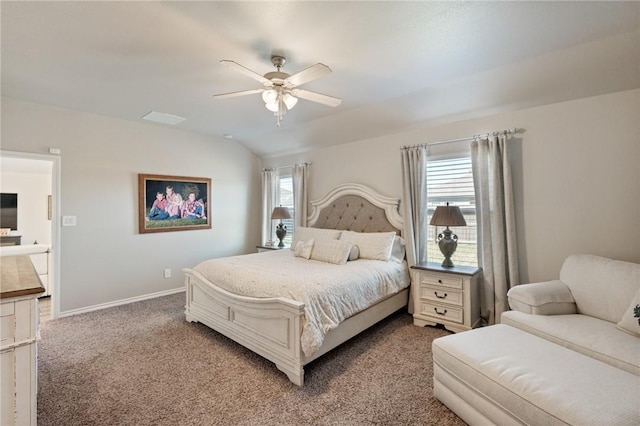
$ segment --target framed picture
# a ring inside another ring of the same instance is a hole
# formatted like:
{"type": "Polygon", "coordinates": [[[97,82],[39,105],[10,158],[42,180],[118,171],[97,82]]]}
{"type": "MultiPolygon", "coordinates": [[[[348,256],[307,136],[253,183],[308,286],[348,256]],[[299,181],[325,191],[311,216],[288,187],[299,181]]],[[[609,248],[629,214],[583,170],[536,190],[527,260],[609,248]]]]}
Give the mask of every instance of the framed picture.
{"type": "Polygon", "coordinates": [[[211,178],[204,178],[139,174],[138,179],[139,205],[139,233],[146,233],[206,229],[211,229],[210,212],[210,194],[211,178]]]}

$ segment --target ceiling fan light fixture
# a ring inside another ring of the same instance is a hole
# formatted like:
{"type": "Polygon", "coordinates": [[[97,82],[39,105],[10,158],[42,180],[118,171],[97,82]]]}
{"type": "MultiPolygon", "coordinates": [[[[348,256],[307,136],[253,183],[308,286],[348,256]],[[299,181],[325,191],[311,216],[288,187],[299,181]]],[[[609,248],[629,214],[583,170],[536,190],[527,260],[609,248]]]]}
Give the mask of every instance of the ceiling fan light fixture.
{"type": "Polygon", "coordinates": [[[277,113],[279,109],[279,106],[277,101],[272,101],[274,102],[269,102],[265,104],[265,107],[270,111],[277,113]]]}
{"type": "Polygon", "coordinates": [[[278,95],[275,89],[268,89],[266,91],[265,89],[262,95],[263,100],[266,104],[273,103],[277,102],[277,97],[278,95]]]}
{"type": "Polygon", "coordinates": [[[263,75],[257,73],[242,65],[230,60],[219,61],[224,65],[262,83],[262,88],[214,95],[215,98],[226,98],[261,93],[266,108],[276,116],[279,127],[284,115],[295,106],[300,98],[334,107],[340,105],[341,99],[318,93],[299,89],[297,87],[332,72],[331,69],[322,63],[318,63],[292,75],[280,71],[286,60],[283,56],[273,55],[271,59],[277,71],[269,72],[263,75]]]}
{"type": "Polygon", "coordinates": [[[290,110],[297,104],[298,100],[299,99],[293,96],[289,93],[285,93],[283,96],[283,100],[288,110],[290,110]]]}

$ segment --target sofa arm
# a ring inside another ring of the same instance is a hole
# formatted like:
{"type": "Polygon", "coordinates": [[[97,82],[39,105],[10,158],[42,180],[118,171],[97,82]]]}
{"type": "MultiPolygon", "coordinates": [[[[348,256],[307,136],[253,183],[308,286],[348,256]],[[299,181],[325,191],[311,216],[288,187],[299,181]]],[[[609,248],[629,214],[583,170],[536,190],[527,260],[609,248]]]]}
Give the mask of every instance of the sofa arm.
{"type": "Polygon", "coordinates": [[[569,288],[562,282],[558,280],[553,281],[520,285],[511,288],[507,293],[509,305],[512,310],[516,310],[525,313],[539,315],[552,315],[575,314],[577,310],[575,302],[569,288]]]}

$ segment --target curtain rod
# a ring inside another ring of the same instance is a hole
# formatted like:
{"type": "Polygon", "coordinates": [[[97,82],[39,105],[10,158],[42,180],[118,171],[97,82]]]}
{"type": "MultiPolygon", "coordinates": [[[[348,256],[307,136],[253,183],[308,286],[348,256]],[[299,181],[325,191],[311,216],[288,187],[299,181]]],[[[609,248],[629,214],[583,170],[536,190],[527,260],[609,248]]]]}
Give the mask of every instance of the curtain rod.
{"type": "Polygon", "coordinates": [[[274,168],[263,168],[262,171],[272,171],[281,168],[288,168],[293,167],[297,165],[307,165],[307,166],[312,164],[312,162],[305,162],[301,163],[293,164],[290,165],[278,166],[274,168]]]}
{"type": "Polygon", "coordinates": [[[411,146],[403,146],[399,149],[403,150],[411,148],[422,147],[426,147],[444,144],[474,140],[480,138],[486,138],[490,136],[497,136],[502,134],[507,135],[519,133],[523,133],[524,129],[513,128],[507,129],[501,131],[497,131],[489,133],[460,138],[432,142],[419,144],[411,146]]]}

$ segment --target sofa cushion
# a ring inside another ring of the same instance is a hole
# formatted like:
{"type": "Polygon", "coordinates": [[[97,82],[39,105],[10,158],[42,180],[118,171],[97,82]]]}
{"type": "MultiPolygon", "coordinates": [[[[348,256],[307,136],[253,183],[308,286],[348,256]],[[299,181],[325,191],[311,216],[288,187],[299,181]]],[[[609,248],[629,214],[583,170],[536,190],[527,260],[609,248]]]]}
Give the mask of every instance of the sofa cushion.
{"type": "Polygon", "coordinates": [[[560,280],[570,288],[579,313],[591,316],[615,323],[620,321],[632,298],[640,286],[640,265],[591,255],[572,255],[565,260],[560,272],[560,280]]]}
{"type": "Polygon", "coordinates": [[[640,338],[616,329],[616,324],[585,315],[557,315],[553,316],[531,315],[515,311],[503,312],[501,319],[501,323],[520,329],[566,347],[629,372],[640,375],[640,338]]]}
{"type": "Polygon", "coordinates": [[[640,318],[636,317],[636,313],[639,308],[640,304],[640,290],[638,290],[624,314],[622,318],[617,324],[617,328],[635,335],[640,337],[640,318]]]}
{"type": "Polygon", "coordinates": [[[511,308],[525,313],[541,315],[551,315],[572,314],[576,314],[576,306],[570,290],[565,284],[558,280],[532,284],[517,285],[508,291],[508,301],[511,308]]]}
{"type": "MultiPolygon", "coordinates": [[[[640,383],[639,377],[507,325],[499,324],[435,339],[432,344],[434,365],[434,394],[439,399],[446,394],[442,388],[454,389],[460,387],[471,395],[464,399],[471,402],[476,398],[482,398],[484,404],[474,403],[474,407],[486,418],[497,424],[521,424],[544,425],[570,424],[577,425],[634,425],[640,423],[640,413],[637,402],[637,394],[640,383]]],[[[470,424],[482,424],[477,418],[462,418],[470,424]]]]}

